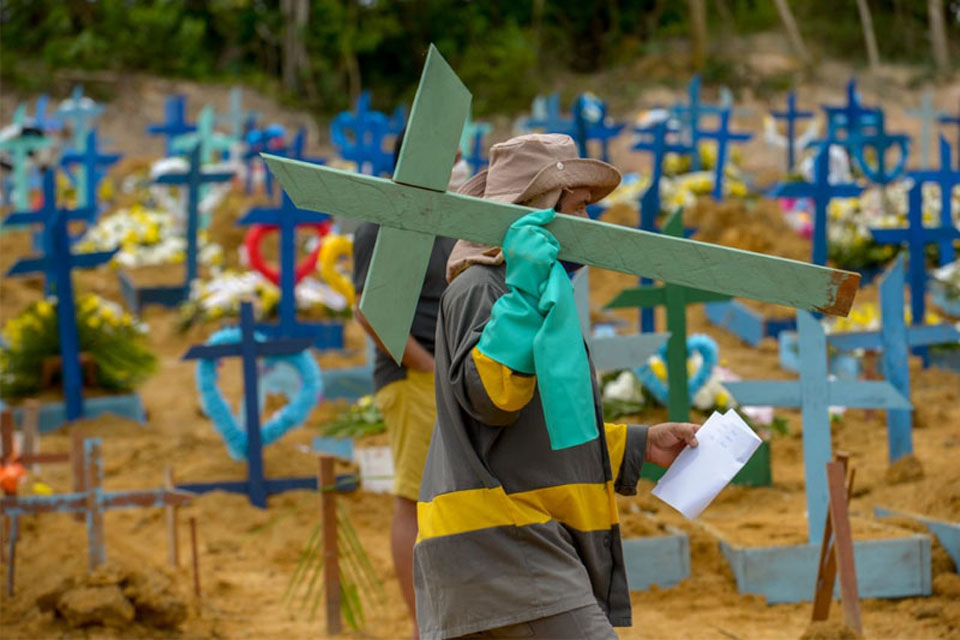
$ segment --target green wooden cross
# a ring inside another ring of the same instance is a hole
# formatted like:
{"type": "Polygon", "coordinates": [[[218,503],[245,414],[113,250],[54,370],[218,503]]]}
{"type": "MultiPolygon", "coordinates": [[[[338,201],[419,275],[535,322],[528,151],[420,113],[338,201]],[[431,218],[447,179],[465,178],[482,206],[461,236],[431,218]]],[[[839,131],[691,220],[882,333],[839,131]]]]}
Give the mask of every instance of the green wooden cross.
{"type": "MultiPolygon", "coordinates": [[[[661,285],[649,285],[622,291],[608,304],[606,308],[618,308],[631,307],[650,308],[662,305],[666,307],[667,329],[671,334],[667,344],[667,377],[669,385],[668,408],[670,420],[684,422],[689,421],[689,402],[687,363],[687,332],[686,307],[691,304],[727,300],[731,296],[681,285],[666,283],[661,285]]],[[[678,238],[683,238],[682,210],[676,210],[662,228],[662,235],[678,238]]]]}
{"type": "MultiPolygon", "coordinates": [[[[396,361],[401,360],[435,235],[453,237],[496,246],[501,244],[509,225],[533,209],[445,192],[463,126],[472,96],[434,46],[430,47],[393,180],[373,177],[266,154],[265,161],[298,208],[377,223],[381,226],[359,308],[396,361]]],[[[547,226],[561,244],[562,259],[658,280],[835,315],[847,315],[859,283],[859,274],[658,234],[562,214],[547,226]]]]}

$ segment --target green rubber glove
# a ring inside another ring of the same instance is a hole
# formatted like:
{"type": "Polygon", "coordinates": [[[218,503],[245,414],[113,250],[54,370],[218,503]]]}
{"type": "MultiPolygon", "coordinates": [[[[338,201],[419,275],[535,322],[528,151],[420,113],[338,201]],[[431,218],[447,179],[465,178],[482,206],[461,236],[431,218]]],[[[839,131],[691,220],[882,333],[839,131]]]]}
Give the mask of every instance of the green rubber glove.
{"type": "Polygon", "coordinates": [[[543,227],[555,218],[555,211],[548,209],[530,213],[513,223],[505,236],[502,248],[506,263],[506,283],[510,289],[492,307],[490,320],[482,332],[478,347],[482,353],[520,373],[535,374],[552,449],[561,449],[579,445],[598,437],[597,421],[590,371],[571,284],[565,271],[557,260],[560,245],[551,233],[543,227]]]}

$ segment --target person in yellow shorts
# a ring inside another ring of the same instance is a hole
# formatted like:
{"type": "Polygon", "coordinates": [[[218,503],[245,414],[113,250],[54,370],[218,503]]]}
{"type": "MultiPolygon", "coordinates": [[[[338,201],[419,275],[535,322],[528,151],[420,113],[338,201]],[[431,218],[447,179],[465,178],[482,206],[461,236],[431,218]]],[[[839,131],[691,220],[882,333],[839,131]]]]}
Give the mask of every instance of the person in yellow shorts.
{"type": "MultiPolygon", "coordinates": [[[[391,549],[398,580],[411,617],[414,621],[414,637],[420,637],[416,624],[413,578],[413,547],[417,537],[417,503],[424,466],[437,414],[434,384],[434,354],[435,331],[441,295],[446,288],[446,263],[456,240],[438,236],[434,243],[427,271],[401,363],[397,365],[386,351],[357,306],[355,310],[356,318],[377,344],[373,375],[374,400],[384,416],[395,469],[394,493],[396,497],[391,530],[391,549]]],[[[379,227],[371,223],[363,223],[356,229],[354,239],[354,269],[353,278],[358,300],[365,282],[379,227]]],[[[458,155],[450,188],[456,188],[466,177],[464,164],[458,155]]],[[[402,143],[402,134],[395,147],[396,155],[402,143]]]]}

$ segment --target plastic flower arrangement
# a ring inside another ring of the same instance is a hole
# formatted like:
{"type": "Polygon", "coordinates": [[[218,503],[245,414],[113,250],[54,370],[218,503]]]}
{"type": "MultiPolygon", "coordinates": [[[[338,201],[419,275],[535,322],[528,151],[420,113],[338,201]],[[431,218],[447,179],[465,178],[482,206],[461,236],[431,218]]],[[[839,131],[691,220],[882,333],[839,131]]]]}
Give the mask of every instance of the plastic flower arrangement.
{"type": "Polygon", "coordinates": [[[960,259],[930,272],[931,280],[930,285],[933,292],[933,302],[945,312],[951,315],[960,316],[960,259]]]}
{"type": "Polygon", "coordinates": [[[372,396],[368,395],[360,398],[346,410],[342,412],[332,421],[324,424],[321,429],[324,436],[343,438],[348,436],[353,438],[374,435],[384,432],[386,428],[382,413],[374,402],[372,396]]]}
{"type": "MultiPolygon", "coordinates": [[[[87,231],[77,246],[79,252],[109,251],[119,246],[120,250],[114,257],[112,263],[129,268],[134,267],[182,263],[186,257],[187,241],[174,216],[167,212],[148,208],[138,204],[126,209],[122,209],[100,220],[97,225],[87,231]]],[[[206,231],[199,231],[198,236],[198,258],[201,264],[217,267],[223,263],[223,251],[218,244],[210,242],[206,231]]]]}
{"type": "MultiPolygon", "coordinates": [[[[156,368],[156,358],[145,345],[146,327],[136,321],[118,305],[90,293],[77,298],[76,310],[80,352],[89,355],[96,367],[96,383],[99,388],[114,391],[129,391],[143,382],[156,368]]],[[[2,333],[3,347],[0,351],[0,395],[5,398],[25,397],[41,391],[43,361],[60,355],[56,298],[49,298],[34,303],[17,316],[6,323],[2,333]]]]}

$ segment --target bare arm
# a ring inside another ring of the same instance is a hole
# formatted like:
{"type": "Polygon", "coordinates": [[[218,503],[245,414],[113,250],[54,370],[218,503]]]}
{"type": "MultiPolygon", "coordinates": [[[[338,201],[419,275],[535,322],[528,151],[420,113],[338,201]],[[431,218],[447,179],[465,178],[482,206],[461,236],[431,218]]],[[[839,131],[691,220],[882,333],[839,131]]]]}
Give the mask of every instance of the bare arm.
{"type": "MultiPolygon", "coordinates": [[[[434,371],[434,357],[412,336],[408,336],[401,362],[403,366],[413,370],[425,372],[430,372],[434,371]]],[[[378,348],[385,353],[389,353],[374,331],[365,317],[357,306],[355,309],[355,317],[365,331],[375,342],[378,348]]]]}

